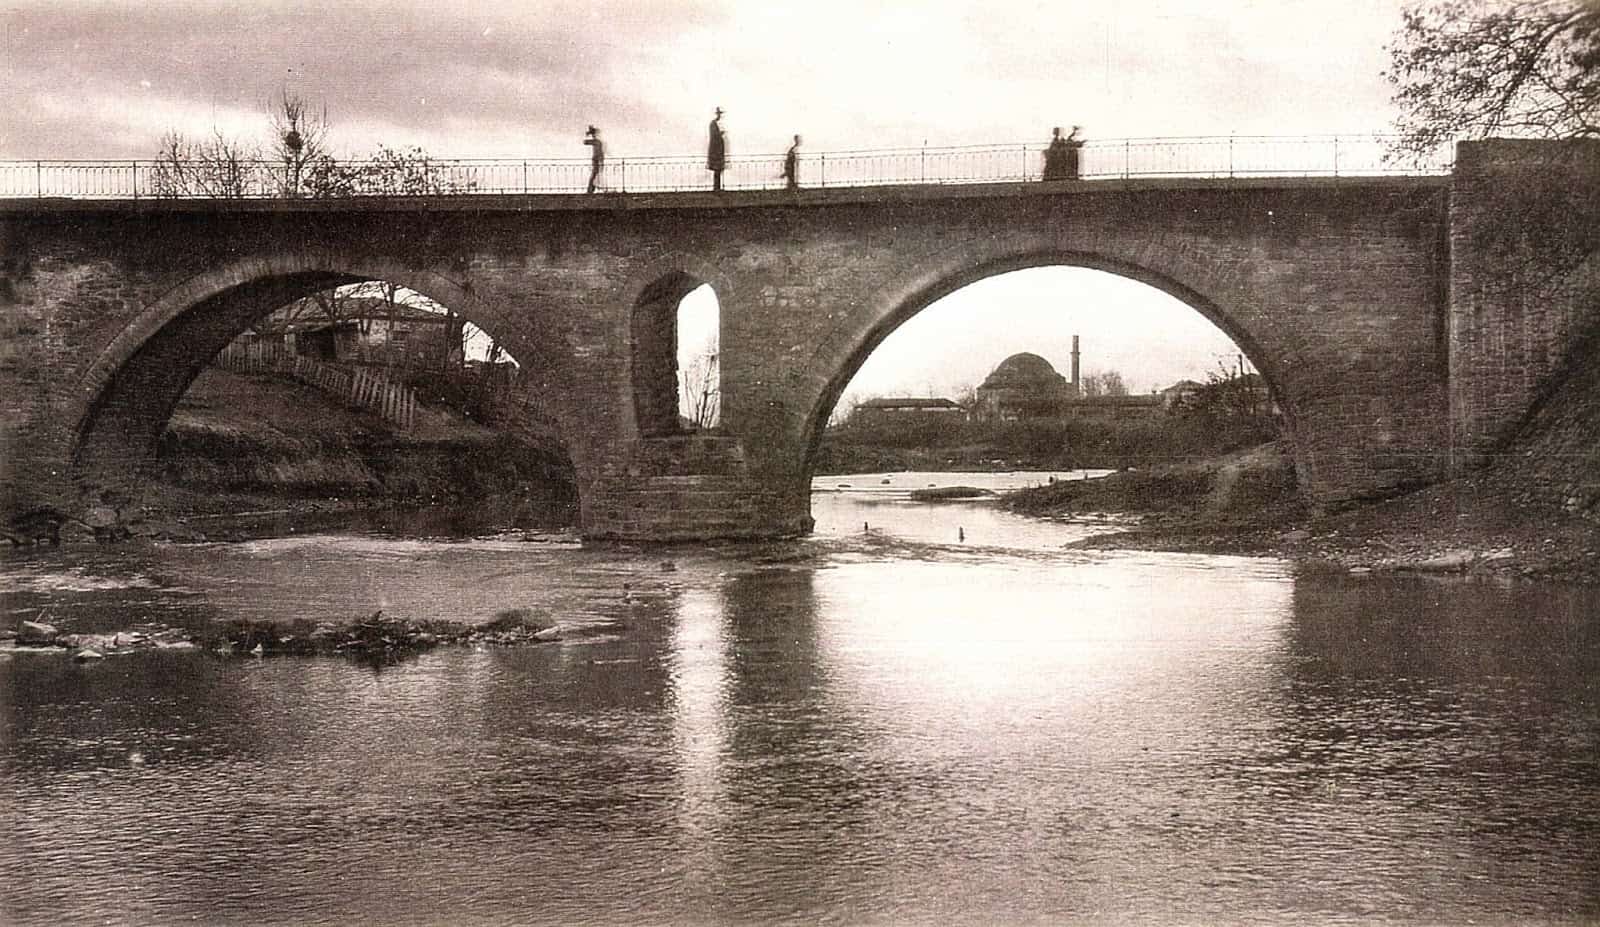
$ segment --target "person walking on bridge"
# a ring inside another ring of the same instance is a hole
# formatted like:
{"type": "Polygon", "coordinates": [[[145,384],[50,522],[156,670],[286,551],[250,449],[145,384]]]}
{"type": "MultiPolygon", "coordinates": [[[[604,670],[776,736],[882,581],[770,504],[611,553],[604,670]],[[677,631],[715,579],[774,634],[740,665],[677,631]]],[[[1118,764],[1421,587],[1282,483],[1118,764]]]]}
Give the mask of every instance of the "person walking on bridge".
{"type": "Polygon", "coordinates": [[[786,153],[783,170],[781,175],[785,180],[787,190],[798,190],[798,178],[799,150],[801,143],[801,136],[796,134],[793,138],[793,143],[786,153]]]}
{"type": "Polygon", "coordinates": [[[720,124],[724,111],[717,106],[713,120],[709,124],[707,167],[712,173],[714,192],[722,192],[722,174],[726,165],[726,151],[727,143],[726,136],[720,124]]]}
{"type": "Polygon", "coordinates": [[[592,147],[591,170],[586,193],[592,194],[596,191],[598,178],[604,165],[605,154],[604,147],[598,128],[593,125],[589,125],[584,140],[584,145],[592,147]]]}

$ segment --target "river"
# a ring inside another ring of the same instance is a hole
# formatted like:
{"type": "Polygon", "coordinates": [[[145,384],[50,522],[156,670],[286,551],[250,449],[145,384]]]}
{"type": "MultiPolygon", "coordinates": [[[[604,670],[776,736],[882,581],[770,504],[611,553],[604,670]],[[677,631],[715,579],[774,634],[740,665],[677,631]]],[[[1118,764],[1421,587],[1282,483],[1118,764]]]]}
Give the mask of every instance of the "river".
{"type": "Polygon", "coordinates": [[[510,530],[428,540],[349,530],[221,543],[84,546],[0,554],[6,621],[43,615],[67,632],[206,623],[229,617],[350,616],[371,611],[475,619],[518,605],[556,615],[563,641],[520,648],[446,648],[382,666],[341,659],[147,651],[79,665],[61,656],[0,651],[0,921],[9,924],[1049,923],[1594,922],[1600,905],[1600,591],[1575,586],[1337,574],[1266,559],[1063,549],[1115,522],[1057,523],[1008,515],[983,502],[911,503],[908,489],[951,482],[1002,488],[1042,475],[891,474],[818,479],[815,537],[793,543],[665,548],[583,547],[563,533],[510,530]]]}

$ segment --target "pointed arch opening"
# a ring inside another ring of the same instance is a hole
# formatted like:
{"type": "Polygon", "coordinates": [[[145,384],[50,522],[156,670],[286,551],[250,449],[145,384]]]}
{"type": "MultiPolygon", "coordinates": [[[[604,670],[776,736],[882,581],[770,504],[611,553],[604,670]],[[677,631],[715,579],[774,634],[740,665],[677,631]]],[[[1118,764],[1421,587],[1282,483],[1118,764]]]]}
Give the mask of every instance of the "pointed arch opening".
{"type": "Polygon", "coordinates": [[[649,438],[718,428],[721,414],[720,357],[720,305],[712,286],[687,272],[673,271],[644,288],[634,304],[631,323],[632,393],[638,433],[649,438]]]}

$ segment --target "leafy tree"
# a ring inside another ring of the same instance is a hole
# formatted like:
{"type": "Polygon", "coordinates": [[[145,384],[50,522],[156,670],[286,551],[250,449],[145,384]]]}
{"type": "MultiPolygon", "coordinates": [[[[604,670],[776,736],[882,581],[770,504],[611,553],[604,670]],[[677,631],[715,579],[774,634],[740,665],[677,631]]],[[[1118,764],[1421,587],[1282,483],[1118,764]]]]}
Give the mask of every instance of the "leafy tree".
{"type": "Polygon", "coordinates": [[[1394,99],[1400,108],[1398,152],[1404,156],[1427,157],[1454,140],[1506,136],[1548,138],[1600,137],[1600,5],[1592,0],[1428,0],[1403,12],[1403,25],[1388,48],[1392,61],[1385,75],[1395,89],[1394,99]]]}
{"type": "Polygon", "coordinates": [[[1400,137],[1392,154],[1399,159],[1422,158],[1455,140],[1513,136],[1567,142],[1520,148],[1505,154],[1513,179],[1474,187],[1481,214],[1495,218],[1476,224],[1471,243],[1502,270],[1482,282],[1490,290],[1543,299],[1562,299],[1583,282],[1578,272],[1600,249],[1600,225],[1591,218],[1600,212],[1600,159],[1591,147],[1600,136],[1600,3],[1595,0],[1428,0],[1404,12],[1403,26],[1389,47],[1392,62],[1386,74],[1395,89],[1400,137]]]}
{"type": "Polygon", "coordinates": [[[1244,371],[1242,363],[1237,366],[1219,361],[1217,368],[1209,373],[1205,384],[1196,389],[1175,407],[1174,412],[1180,419],[1199,426],[1213,452],[1223,452],[1276,439],[1279,432],[1279,423],[1268,388],[1260,374],[1244,371]]]}

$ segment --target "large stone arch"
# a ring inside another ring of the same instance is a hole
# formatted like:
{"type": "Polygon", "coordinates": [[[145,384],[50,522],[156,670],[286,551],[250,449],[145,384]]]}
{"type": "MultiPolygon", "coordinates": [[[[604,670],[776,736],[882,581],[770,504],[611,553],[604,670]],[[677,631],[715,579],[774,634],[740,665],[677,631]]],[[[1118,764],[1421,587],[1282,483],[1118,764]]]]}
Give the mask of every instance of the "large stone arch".
{"type": "MultiPolygon", "coordinates": [[[[1047,266],[1071,266],[1098,270],[1142,282],[1183,302],[1230,337],[1262,375],[1284,415],[1292,447],[1299,415],[1294,390],[1287,388],[1284,360],[1271,350],[1249,322],[1263,318],[1264,312],[1226,272],[1157,239],[1140,240],[1134,248],[1121,241],[1064,242],[1055,235],[996,236],[977,246],[970,242],[945,250],[910,267],[894,284],[877,292],[852,326],[837,330],[819,345],[810,362],[813,381],[823,384],[805,419],[802,435],[802,471],[808,478],[828,419],[845,388],[873,351],[898,328],[941,298],[982,279],[1019,270],[1047,266]]],[[[1295,465],[1303,486],[1311,479],[1311,460],[1296,449],[1295,465]]]]}
{"type": "MultiPolygon", "coordinates": [[[[77,482],[92,485],[113,469],[125,475],[153,456],[155,443],[179,398],[214,355],[256,319],[296,299],[333,286],[369,280],[393,282],[451,308],[498,339],[525,365],[547,361],[548,349],[522,330],[512,312],[480,297],[469,283],[458,281],[443,270],[378,259],[352,259],[336,252],[310,249],[247,257],[188,277],[149,302],[85,365],[62,418],[72,424],[60,454],[77,482]]],[[[570,439],[571,430],[560,406],[551,406],[549,429],[582,475],[581,446],[570,439]]]]}

